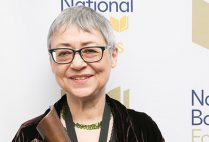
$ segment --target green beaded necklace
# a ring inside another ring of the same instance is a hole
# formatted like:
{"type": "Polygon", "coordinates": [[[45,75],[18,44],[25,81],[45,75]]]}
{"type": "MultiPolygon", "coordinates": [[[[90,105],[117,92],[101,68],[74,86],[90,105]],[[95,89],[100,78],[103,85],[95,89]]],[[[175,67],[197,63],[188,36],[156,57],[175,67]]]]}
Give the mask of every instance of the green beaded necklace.
{"type": "Polygon", "coordinates": [[[84,124],[76,123],[74,123],[74,125],[76,128],[89,130],[100,129],[102,125],[102,121],[100,121],[100,122],[88,125],[84,124]]]}
{"type": "MultiPolygon", "coordinates": [[[[102,121],[95,123],[87,125],[87,124],[74,123],[73,121],[75,127],[80,129],[91,130],[100,129],[102,125],[102,121]]],[[[66,111],[66,107],[69,107],[67,105],[63,105],[63,106],[60,113],[61,113],[61,117],[64,119],[65,118],[64,115],[65,113],[64,112],[66,111]]]]}

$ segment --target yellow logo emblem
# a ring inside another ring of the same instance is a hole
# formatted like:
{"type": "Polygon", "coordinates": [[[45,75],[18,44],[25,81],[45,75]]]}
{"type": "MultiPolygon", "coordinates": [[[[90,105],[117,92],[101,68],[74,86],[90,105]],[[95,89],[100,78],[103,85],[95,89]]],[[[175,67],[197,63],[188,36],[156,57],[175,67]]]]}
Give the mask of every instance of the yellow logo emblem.
{"type": "Polygon", "coordinates": [[[113,29],[118,32],[120,32],[124,31],[128,29],[128,17],[126,16],[124,16],[119,19],[113,18],[115,17],[110,17],[110,21],[113,29]]]}
{"type": "Polygon", "coordinates": [[[207,48],[209,49],[209,0],[193,0],[192,23],[192,41],[197,44],[207,48]]]}
{"type": "Polygon", "coordinates": [[[129,90],[127,90],[123,91],[123,95],[122,95],[121,94],[121,89],[122,88],[118,87],[116,88],[115,88],[107,93],[110,97],[119,101],[128,108],[129,108],[129,90]],[[123,96],[123,99],[122,97],[120,96],[123,96]]]}

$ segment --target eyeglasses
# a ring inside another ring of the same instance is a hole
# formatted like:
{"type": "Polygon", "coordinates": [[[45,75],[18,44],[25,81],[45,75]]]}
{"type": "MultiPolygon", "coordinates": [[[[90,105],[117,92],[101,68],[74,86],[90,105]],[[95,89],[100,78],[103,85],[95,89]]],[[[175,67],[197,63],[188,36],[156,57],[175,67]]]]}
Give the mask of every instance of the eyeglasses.
{"type": "Polygon", "coordinates": [[[101,60],[102,59],[104,50],[107,49],[108,46],[92,46],[90,47],[85,47],[78,50],[76,50],[68,48],[60,48],[52,49],[48,50],[54,62],[60,64],[67,64],[72,62],[74,58],[76,53],[79,53],[80,57],[82,58],[84,62],[89,63],[97,62],[101,60]]]}

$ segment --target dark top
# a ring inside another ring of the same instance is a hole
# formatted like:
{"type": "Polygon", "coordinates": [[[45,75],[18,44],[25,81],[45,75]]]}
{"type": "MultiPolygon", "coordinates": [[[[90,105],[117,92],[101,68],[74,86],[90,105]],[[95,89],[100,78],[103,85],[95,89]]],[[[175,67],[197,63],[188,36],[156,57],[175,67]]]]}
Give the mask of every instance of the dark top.
{"type": "MultiPolygon", "coordinates": [[[[106,96],[106,100],[109,105],[110,106],[113,117],[113,127],[114,135],[116,142],[164,142],[164,140],[158,127],[154,121],[146,114],[141,112],[137,112],[131,109],[127,109],[126,107],[116,100],[113,99],[108,96],[106,96]]],[[[41,140],[42,140],[42,138],[36,128],[38,124],[42,119],[49,112],[49,108],[45,113],[22,124],[15,136],[12,142],[29,142],[36,138],[36,139],[41,140]]],[[[61,99],[54,104],[54,106],[58,114],[60,115],[60,112],[63,105],[66,100],[66,95],[64,95],[61,99]]]]}

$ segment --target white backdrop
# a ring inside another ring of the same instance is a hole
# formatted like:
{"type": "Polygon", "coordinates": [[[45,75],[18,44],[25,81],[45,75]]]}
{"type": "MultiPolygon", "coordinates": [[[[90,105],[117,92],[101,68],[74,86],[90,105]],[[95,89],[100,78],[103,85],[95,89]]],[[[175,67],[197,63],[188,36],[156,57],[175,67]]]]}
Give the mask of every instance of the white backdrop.
{"type": "MultiPolygon", "coordinates": [[[[157,123],[163,134],[167,142],[192,142],[192,129],[196,127],[192,126],[191,121],[191,112],[193,108],[191,104],[191,95],[192,89],[199,93],[203,89],[206,95],[209,95],[209,50],[196,44],[192,43],[192,1],[184,0],[133,0],[133,12],[104,13],[108,19],[110,15],[114,17],[128,16],[128,29],[122,32],[116,32],[116,39],[124,44],[124,51],[120,54],[117,67],[113,71],[108,86],[108,91],[120,86],[122,91],[129,89],[130,101],[130,107],[136,110],[145,112],[151,116],[157,123]]],[[[1,98],[0,109],[1,113],[0,122],[0,141],[11,141],[19,127],[23,122],[36,116],[42,113],[51,105],[60,98],[60,90],[56,83],[50,68],[46,44],[46,40],[48,29],[52,21],[61,12],[61,1],[41,0],[13,0],[9,1],[0,1],[0,15],[1,19],[0,24],[0,63],[1,67],[0,72],[0,90],[1,98]]],[[[201,128],[208,134],[208,129],[205,125],[197,128],[201,128]]],[[[200,142],[200,138],[195,138],[195,142],[200,142]]],[[[206,114],[208,107],[204,107],[206,114]]],[[[198,135],[202,135],[201,131],[198,135]]],[[[205,138],[205,142],[209,140],[205,138]]]]}

